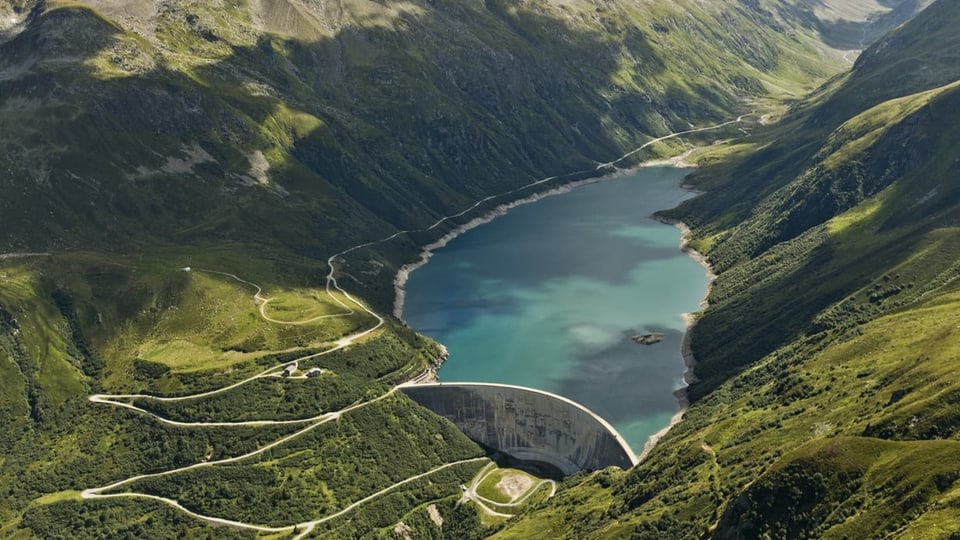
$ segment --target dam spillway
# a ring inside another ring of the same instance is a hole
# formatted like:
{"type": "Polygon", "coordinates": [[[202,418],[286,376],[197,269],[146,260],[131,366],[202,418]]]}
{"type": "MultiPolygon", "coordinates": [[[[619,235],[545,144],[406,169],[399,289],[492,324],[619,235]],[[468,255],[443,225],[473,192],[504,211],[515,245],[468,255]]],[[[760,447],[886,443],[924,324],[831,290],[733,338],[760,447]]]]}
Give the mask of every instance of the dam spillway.
{"type": "Polygon", "coordinates": [[[544,391],[509,385],[482,383],[438,383],[406,386],[400,389],[417,403],[454,422],[468,437],[485,446],[504,453],[518,460],[545,463],[556,467],[566,476],[582,470],[596,470],[611,466],[629,469],[637,463],[637,458],[623,438],[611,425],[594,413],[569,399],[544,391]]]}

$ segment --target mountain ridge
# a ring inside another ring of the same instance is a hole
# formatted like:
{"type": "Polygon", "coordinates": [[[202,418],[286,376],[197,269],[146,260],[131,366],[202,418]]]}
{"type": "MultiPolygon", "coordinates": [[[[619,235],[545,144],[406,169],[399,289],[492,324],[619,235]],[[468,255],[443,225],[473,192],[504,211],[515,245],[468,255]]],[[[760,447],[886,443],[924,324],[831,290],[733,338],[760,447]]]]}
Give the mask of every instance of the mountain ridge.
{"type": "MultiPolygon", "coordinates": [[[[369,324],[363,309],[316,324],[275,324],[339,312],[351,298],[322,288],[328,257],[348,247],[429,224],[482,198],[555,174],[594,168],[659,135],[725,120],[775,100],[794,99],[842,68],[839,53],[822,65],[825,49],[797,2],[648,3],[560,2],[507,3],[349,2],[314,13],[310,2],[18,2],[0,5],[0,171],[0,224],[6,251],[50,250],[51,256],[4,259],[0,287],[0,414],[8,431],[0,439],[7,456],[0,464],[0,536],[249,535],[208,525],[153,501],[81,500],[84,490],[141,474],[244,455],[290,434],[286,428],[175,429],[130,411],[87,400],[94,393],[183,395],[217,389],[299,359],[302,368],[324,369],[323,385],[266,376],[207,400],[150,406],[151,412],[191,422],[289,419],[373,403],[255,461],[181,472],[184,482],[142,482],[138,491],[185,500],[192,511],[255,520],[259,506],[272,508],[271,523],[298,523],[305,511],[336,512],[400,482],[399,491],[312,531],[317,536],[385,536],[401,523],[433,536],[438,526],[426,503],[445,521],[444,533],[470,539],[497,530],[457,500],[477,465],[450,468],[427,484],[401,484],[437,466],[484,455],[474,443],[389,389],[425,370],[443,354],[439,346],[389,318],[360,342],[339,346],[369,324]],[[271,301],[258,306],[251,283],[271,301]]],[[[569,479],[549,512],[559,512],[583,493],[605,509],[574,525],[575,533],[651,532],[645,517],[677,502],[676,514],[658,516],[674,535],[698,535],[721,515],[712,486],[746,501],[723,510],[759,511],[754,495],[732,489],[752,468],[707,480],[688,460],[727,459],[728,417],[675,459],[673,441],[702,429],[712,410],[696,407],[651,456],[665,474],[653,479],[647,469],[569,479]],[[703,494],[687,497],[675,479],[690,477],[703,494]]],[[[379,312],[393,300],[392,274],[444,228],[337,259],[335,277],[379,312]]],[[[950,274],[950,265],[921,257],[908,266],[926,270],[920,277],[876,277],[854,305],[867,321],[950,274]]],[[[865,219],[849,218],[786,242],[784,257],[818,255],[829,226],[839,243],[877,214],[861,208],[865,219]]],[[[802,402],[817,381],[797,368],[769,393],[751,399],[802,402]]],[[[695,216],[685,207],[698,247],[715,257],[738,248],[703,226],[720,213],[695,216]]],[[[728,313],[721,303],[701,321],[703,336],[722,329],[728,313]]],[[[715,294],[744,297],[732,263],[715,294]]],[[[709,139],[690,138],[652,146],[651,155],[668,154],[709,139]]],[[[764,361],[752,367],[764,392],[781,364],[764,361]]],[[[727,369],[722,352],[707,351],[699,338],[703,369],[727,369]]],[[[949,235],[922,236],[928,254],[951,246],[949,235]]],[[[724,401],[742,379],[702,396],[705,403],[724,401]]],[[[902,437],[899,418],[869,428],[902,437]]],[[[502,534],[520,534],[531,521],[512,521],[502,534]]],[[[698,183],[724,185],[706,168],[698,183]]],[[[899,400],[923,408],[908,391],[899,400]]]]}
{"type": "MultiPolygon", "coordinates": [[[[216,212],[216,191],[225,189],[266,219],[271,211],[262,205],[282,205],[305,226],[314,226],[317,212],[333,215],[344,205],[361,214],[374,236],[390,224],[405,229],[417,224],[409,211],[398,211],[390,199],[416,205],[407,192],[367,176],[362,170],[374,168],[378,176],[425,186],[415,192],[439,207],[418,212],[428,216],[465,200],[443,184],[471,169],[471,176],[519,178],[490,164],[509,163],[525,177],[538,177],[609,159],[612,149],[638,145],[638,134],[628,134],[619,124],[660,136],[663,113],[667,123],[718,119],[721,110],[729,111],[736,103],[715,88],[697,88],[697,109],[690,89],[671,78],[655,87],[651,103],[623,91],[645,84],[626,71],[612,94],[545,106],[543,98],[564,99],[563,95],[590,80],[596,66],[612,73],[635,53],[646,59],[632,66],[642,74],[662,70],[648,38],[627,26],[604,30],[625,40],[623,46],[590,29],[575,48],[596,50],[590,71],[574,63],[549,59],[576,57],[571,46],[550,36],[566,30],[559,19],[506,10],[494,3],[464,12],[454,7],[435,22],[427,16],[437,10],[414,5],[392,15],[399,29],[385,30],[378,18],[367,16],[371,28],[343,23],[342,43],[323,41],[308,46],[321,48],[320,55],[305,48],[308,44],[264,34],[258,37],[252,15],[243,9],[186,8],[170,2],[147,19],[158,26],[145,37],[119,27],[99,16],[83,17],[85,3],[37,3],[24,31],[4,45],[10,91],[45,80],[18,78],[23,69],[51,68],[48,76],[57,77],[56,55],[89,54],[71,100],[80,105],[67,115],[84,115],[84,107],[106,107],[95,117],[85,117],[74,140],[52,145],[59,136],[48,128],[46,150],[16,149],[25,157],[41,154],[48,160],[66,148],[78,153],[92,133],[118,151],[129,163],[98,163],[87,168],[129,177],[139,171],[187,173],[202,180],[178,188],[197,208],[216,212]],[[350,198],[321,209],[300,208],[288,198],[277,199],[242,188],[245,183],[308,195],[314,200],[350,198]],[[492,44],[470,32],[458,32],[456,20],[478,19],[501,41],[492,44]],[[419,122],[377,126],[397,103],[411,108],[419,122]],[[404,72],[428,51],[435,57],[426,85],[404,72]],[[56,26],[67,26],[73,13],[81,19],[72,34],[85,37],[84,52],[75,48],[83,41],[60,43],[56,26]],[[535,153],[522,146],[548,134],[565,152],[543,148],[535,153]],[[405,32],[415,32],[422,51],[412,51],[409,44],[384,52],[405,32]],[[472,50],[481,54],[480,61],[464,62],[437,47],[441,41],[448,50],[472,50]],[[363,116],[351,111],[361,97],[345,90],[346,76],[363,95],[363,116]],[[80,29],[86,22],[103,27],[97,36],[80,29]],[[614,116],[598,124],[598,112],[612,106],[614,116]],[[406,155],[404,148],[437,148],[422,155],[406,155]],[[536,111],[521,125],[512,111],[536,111]],[[28,39],[47,44],[31,56],[28,39]],[[473,80],[504,81],[473,89],[473,80]],[[179,134],[178,142],[149,133],[179,134]],[[506,45],[508,54],[486,52],[506,45]],[[435,153],[457,166],[441,165],[435,153]],[[55,23],[43,24],[46,16],[60,17],[55,23]],[[352,156],[371,154],[366,164],[352,156]],[[533,138],[532,126],[547,130],[533,138]],[[378,216],[365,215],[367,204],[378,216]],[[617,132],[617,142],[605,134],[617,132]],[[461,67],[473,64],[472,74],[461,67]]],[[[83,179],[88,175],[76,156],[61,164],[7,164],[16,173],[42,181],[45,170],[67,170],[83,179]]],[[[126,206],[100,198],[95,203],[119,218],[149,211],[132,191],[126,206]]],[[[90,218],[64,201],[49,209],[56,215],[75,215],[67,230],[90,218]]],[[[187,218],[172,209],[186,201],[174,199],[161,206],[173,221],[187,218]]],[[[115,235],[123,228],[122,222],[98,224],[115,235]]],[[[41,206],[36,202],[14,205],[12,197],[4,215],[14,214],[17,206],[41,206]]],[[[236,224],[226,224],[245,236],[256,233],[236,224]]],[[[469,193],[475,199],[490,193],[476,186],[469,193]]],[[[745,84],[757,91],[756,84],[739,79],[727,88],[745,84]]],[[[83,159],[103,154],[100,148],[90,148],[83,159]]],[[[688,54],[697,70],[704,70],[703,62],[688,54]]],[[[60,179],[61,192],[77,180],[60,179]]],[[[10,219],[6,231],[25,229],[10,219]]],[[[171,185],[155,195],[170,198],[171,185]]],[[[9,134],[25,129],[8,124],[9,134]]],[[[155,183],[141,176],[140,184],[155,183]]],[[[212,227],[195,221],[191,226],[212,227]]]]}
{"type": "Polygon", "coordinates": [[[719,275],[691,338],[699,381],[689,388],[693,402],[683,419],[635,470],[603,479],[588,479],[565,494],[552,507],[532,512],[497,536],[510,539],[549,527],[560,535],[597,538],[636,537],[948,537],[960,529],[956,516],[956,460],[955,361],[957,266],[956,130],[957,76],[953,62],[942,72],[937,69],[955,48],[955,36],[933,31],[960,19],[960,5],[939,1],[868,51],[852,72],[796,106],[778,125],[754,131],[757,140],[744,139],[704,150],[700,157],[708,164],[689,180],[709,193],[665,214],[694,223],[692,244],[714,260],[719,275]],[[890,47],[889,42],[907,39],[931,53],[910,69],[938,74],[936,78],[899,78],[877,91],[884,97],[851,102],[875,68],[898,64],[898,55],[913,56],[911,49],[890,47]]]}

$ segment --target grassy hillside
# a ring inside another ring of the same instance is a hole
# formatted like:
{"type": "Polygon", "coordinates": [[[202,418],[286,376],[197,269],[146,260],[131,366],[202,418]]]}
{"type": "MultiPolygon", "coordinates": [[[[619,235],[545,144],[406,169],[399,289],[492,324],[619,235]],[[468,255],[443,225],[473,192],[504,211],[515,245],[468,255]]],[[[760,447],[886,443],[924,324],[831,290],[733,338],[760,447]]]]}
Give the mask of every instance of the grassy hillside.
{"type": "Polygon", "coordinates": [[[636,470],[606,478],[591,478],[565,492],[556,503],[507,528],[500,537],[523,537],[538,531],[581,537],[851,538],[856,537],[949,538],[960,530],[956,517],[958,424],[956,363],[958,283],[960,252],[957,143],[960,82],[951,55],[957,50],[956,35],[944,29],[960,21],[960,5],[939,1],[915,19],[868,49],[853,71],[797,107],[782,125],[759,130],[753,137],[704,152],[703,161],[716,164],[700,171],[693,181],[712,192],[669,214],[696,223],[695,242],[714,262],[720,274],[692,338],[699,381],[690,388],[694,402],[684,418],[636,470]],[[901,65],[932,76],[891,79],[885,65],[901,65]],[[888,83],[880,87],[867,83],[882,75],[888,83]],[[879,89],[871,96],[861,93],[867,87],[879,89]],[[722,206],[735,198],[742,204],[722,206]]]}
{"type": "Polygon", "coordinates": [[[6,250],[128,245],[141,238],[189,243],[234,240],[281,243],[304,253],[332,252],[394,229],[419,227],[476,199],[547,175],[585,169],[616,157],[656,134],[730,118],[746,98],[764,95],[763,81],[802,86],[839,68],[819,63],[811,34],[787,40],[778,34],[783,18],[729,1],[724,6],[573,3],[562,8],[547,1],[519,8],[499,3],[408,3],[395,8],[362,1],[324,9],[292,0],[267,2],[179,2],[156,4],[134,17],[117,3],[92,2],[115,20],[81,2],[40,1],[3,40],[0,61],[5,182],[2,215],[6,250]],[[50,216],[37,225],[35,215],[50,216]]]}
{"type": "MultiPolygon", "coordinates": [[[[721,122],[784,98],[794,99],[841,70],[844,59],[822,42],[823,30],[804,2],[603,2],[598,0],[513,2],[215,1],[14,0],[0,5],[0,252],[50,252],[22,257],[0,256],[0,489],[0,537],[254,536],[253,530],[216,527],[189,512],[276,529],[274,537],[298,535],[306,522],[315,537],[393,536],[396,531],[470,538],[488,533],[472,505],[459,505],[460,489],[481,468],[483,451],[455,429],[391,390],[422,373],[443,354],[438,345],[375,313],[391,303],[393,270],[455,222],[336,258],[336,276],[355,296],[325,286],[328,256],[408,228],[422,228],[481,199],[554,174],[559,182],[599,173],[597,168],[656,136],[721,122]],[[279,371],[296,359],[300,375],[285,379],[279,371]],[[303,375],[310,367],[324,370],[318,379],[303,375]]],[[[846,126],[863,140],[854,144],[839,135],[822,157],[897,146],[907,129],[923,130],[956,93],[947,86],[890,106],[886,124],[866,118],[846,126]]],[[[950,237],[891,226],[888,245],[913,239],[930,248],[870,291],[886,306],[936,290],[931,272],[949,282],[949,263],[934,256],[950,237]]],[[[862,212],[794,238],[797,261],[827,240],[895,218],[896,211],[869,211],[853,200],[834,203],[824,220],[847,209],[862,212]]],[[[738,245],[724,239],[740,216],[737,208],[714,212],[685,210],[718,261],[738,245]]],[[[642,471],[623,480],[606,471],[585,485],[616,486],[618,504],[644,509],[642,471]]],[[[744,363],[729,362],[698,340],[697,353],[717,360],[703,363],[704,379],[716,387],[744,363]]],[[[730,294],[730,314],[743,294],[737,263],[758,254],[743,252],[729,264],[714,294],[730,294]]],[[[718,507],[696,505],[691,531],[718,507]]],[[[688,141],[676,140],[654,146],[656,152],[675,153],[688,141]]],[[[880,196],[893,179],[873,182],[863,196],[880,196]]],[[[819,98],[834,99],[858,80],[852,77],[819,98]]],[[[812,122],[811,105],[799,105],[794,122],[812,122]]],[[[789,342],[789,337],[757,347],[756,358],[789,342]]],[[[865,73],[884,63],[866,58],[856,68],[865,73]]],[[[706,316],[701,336],[721,326],[706,316]]],[[[582,492],[573,480],[561,502],[582,492]]],[[[493,198],[464,221],[507,198],[493,198]]],[[[725,195],[740,189],[715,179],[725,195]]],[[[890,310],[876,308],[864,320],[890,310]]]]}
{"type": "MultiPolygon", "coordinates": [[[[154,536],[198,535],[210,526],[147,500],[79,501],[80,490],[101,486],[138,474],[158,472],[248,454],[311,425],[172,426],[138,412],[86,400],[91,393],[149,393],[171,396],[214,390],[298,358],[309,357],[330,349],[335,341],[372,321],[358,314],[301,325],[279,325],[265,321],[258,311],[251,286],[221,275],[170,268],[167,258],[203,255],[165,252],[162,257],[107,258],[85,253],[0,260],[0,360],[4,430],[0,443],[5,458],[0,462],[0,533],[4,536],[139,536],[145,520],[154,536]]],[[[423,370],[441,355],[436,345],[393,323],[349,348],[300,361],[301,373],[314,366],[326,369],[319,379],[263,378],[210,398],[165,403],[145,398],[119,399],[169,419],[190,422],[240,422],[258,420],[297,420],[366,403],[423,370]]],[[[300,504],[315,505],[322,499],[331,510],[348,504],[368,487],[355,481],[354,471],[376,461],[375,471],[389,481],[425,471],[437,464],[482,455],[482,451],[451,426],[402,397],[391,397],[384,406],[344,413],[342,422],[317,427],[324,440],[322,466],[300,466],[297,473],[322,474],[323,483],[301,481],[303,491],[291,492],[288,481],[278,484],[273,502],[295,495],[300,504]],[[397,443],[402,437],[419,446],[419,454],[397,443]],[[385,438],[383,422],[396,427],[385,438]]],[[[268,457],[250,457],[251,469],[208,468],[208,477],[224,473],[229,490],[263,477],[255,472],[265,468],[281,474],[271,463],[283,452],[304,458],[298,437],[268,457]]],[[[234,262],[240,268],[251,268],[249,279],[264,278],[265,294],[284,296],[268,279],[288,279],[311,268],[271,267],[263,261],[234,262]]],[[[397,490],[398,496],[438,500],[456,493],[459,483],[468,481],[475,469],[447,472],[449,486],[427,490],[417,485],[397,490]]],[[[387,520],[410,510],[394,506],[380,512],[387,520]]],[[[268,519],[264,513],[262,522],[292,519],[289,513],[268,519]]],[[[236,518],[244,515],[221,508],[213,509],[236,518]]],[[[206,255],[227,261],[227,251],[206,255]]],[[[304,296],[311,289],[296,288],[304,296]]]]}
{"type": "MultiPolygon", "coordinates": [[[[706,383],[715,368],[719,380],[808,329],[799,324],[812,322],[821,310],[860,289],[877,285],[880,266],[908,264],[912,255],[902,235],[915,234],[948,221],[955,201],[949,181],[955,135],[951,126],[960,68],[955,55],[960,48],[960,37],[946,29],[956,17],[955,8],[940,2],[866,51],[853,70],[801,105],[778,126],[744,144],[759,149],[718,175],[707,171],[690,181],[711,191],[711,197],[698,199],[669,214],[696,225],[694,245],[708,252],[715,269],[728,274],[718,281],[711,300],[715,307],[694,336],[696,352],[713,359],[697,373],[706,383]],[[869,217],[880,208],[886,221],[877,227],[883,236],[851,231],[859,249],[843,250],[828,240],[842,235],[843,225],[825,228],[828,220],[859,206],[851,215],[869,217]],[[785,302],[768,292],[786,286],[794,296],[819,296],[817,301],[785,302]],[[887,65],[907,66],[914,75],[894,80],[888,76],[887,65]],[[731,336],[722,321],[742,321],[742,330],[731,336]],[[778,314],[771,320],[767,310],[755,309],[757,302],[778,314]],[[924,215],[925,221],[918,223],[915,216],[924,215]]],[[[942,267],[920,265],[917,286],[935,277],[942,267]]],[[[902,296],[917,298],[917,291],[902,296]]],[[[871,311],[868,305],[856,308],[871,311]]]]}

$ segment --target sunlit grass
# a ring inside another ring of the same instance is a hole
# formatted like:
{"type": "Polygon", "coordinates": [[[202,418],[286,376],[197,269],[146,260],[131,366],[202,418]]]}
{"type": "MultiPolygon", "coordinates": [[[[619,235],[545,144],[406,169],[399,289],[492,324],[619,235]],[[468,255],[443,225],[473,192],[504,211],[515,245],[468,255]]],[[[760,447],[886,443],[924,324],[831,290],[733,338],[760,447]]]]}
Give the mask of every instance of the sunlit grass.
{"type": "Polygon", "coordinates": [[[323,289],[296,289],[268,293],[268,302],[264,310],[266,315],[272,319],[288,322],[301,322],[315,320],[315,324],[323,324],[324,319],[316,320],[320,317],[330,318],[351,315],[350,311],[355,311],[359,309],[356,305],[341,293],[335,291],[329,294],[323,289]]]}
{"type": "Polygon", "coordinates": [[[830,220],[828,224],[828,229],[831,235],[840,235],[846,233],[851,233],[855,228],[865,226],[867,223],[882,207],[881,197],[879,196],[871,200],[867,201],[848,211],[830,220]]]}
{"type": "Polygon", "coordinates": [[[521,470],[506,468],[498,468],[487,475],[477,487],[477,493],[482,497],[498,503],[511,503],[521,498],[541,481],[540,479],[521,470]],[[526,486],[526,489],[520,489],[514,493],[506,486],[500,485],[501,482],[513,484],[518,488],[526,486]]]}

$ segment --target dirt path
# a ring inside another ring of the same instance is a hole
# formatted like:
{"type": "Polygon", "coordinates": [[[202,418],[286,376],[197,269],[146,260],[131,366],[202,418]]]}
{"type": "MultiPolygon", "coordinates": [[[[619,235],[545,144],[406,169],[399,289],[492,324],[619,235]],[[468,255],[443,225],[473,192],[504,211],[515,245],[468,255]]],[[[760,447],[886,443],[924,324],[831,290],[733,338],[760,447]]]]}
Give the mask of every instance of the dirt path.
{"type": "Polygon", "coordinates": [[[192,271],[197,271],[206,273],[226,276],[246,285],[250,286],[256,289],[254,296],[254,301],[258,304],[260,317],[269,322],[277,324],[293,326],[298,326],[310,324],[325,319],[350,316],[356,313],[353,309],[344,303],[337,297],[331,293],[328,286],[326,292],[331,299],[346,310],[338,313],[328,314],[318,316],[308,319],[296,321],[284,321],[271,318],[266,312],[266,307],[272,299],[262,295],[263,289],[257,284],[241,278],[234,274],[226,272],[197,268],[193,268],[192,271]]]}
{"type": "MultiPolygon", "coordinates": [[[[508,495],[512,498],[511,502],[502,503],[488,499],[477,492],[478,487],[492,474],[498,469],[495,463],[490,463],[478,473],[464,491],[462,500],[470,500],[477,504],[485,513],[499,517],[512,517],[516,515],[495,510],[489,506],[504,507],[517,507],[521,506],[544,485],[550,485],[551,490],[547,498],[551,498],[555,495],[557,488],[556,480],[544,479],[526,484],[525,491],[516,492],[512,491],[508,495]]],[[[505,480],[501,479],[498,488],[505,480]]]]}
{"type": "Polygon", "coordinates": [[[8,253],[0,254],[0,260],[12,259],[32,257],[45,257],[50,255],[50,253],[40,252],[33,253],[29,252],[25,252],[21,253],[8,253]]]}
{"type": "MultiPolygon", "coordinates": [[[[462,464],[483,461],[489,459],[484,457],[462,460],[441,465],[422,473],[393,484],[351,504],[334,514],[329,515],[322,518],[282,527],[274,527],[259,525],[199,514],[184,507],[176,500],[148,494],[133,492],[127,492],[112,494],[104,494],[100,492],[140,479],[153,476],[161,476],[197,467],[193,466],[183,469],[136,477],[114,484],[100,488],[87,489],[81,492],[81,498],[86,500],[102,498],[120,498],[127,497],[148,499],[164,503],[193,517],[210,523],[263,532],[270,532],[275,533],[300,531],[296,538],[304,538],[318,525],[346,514],[364,504],[380,497],[401,486],[429,476],[442,470],[462,464]]],[[[243,456],[232,460],[241,459],[248,456],[243,456]]],[[[281,442],[287,442],[285,437],[281,442]]]]}

